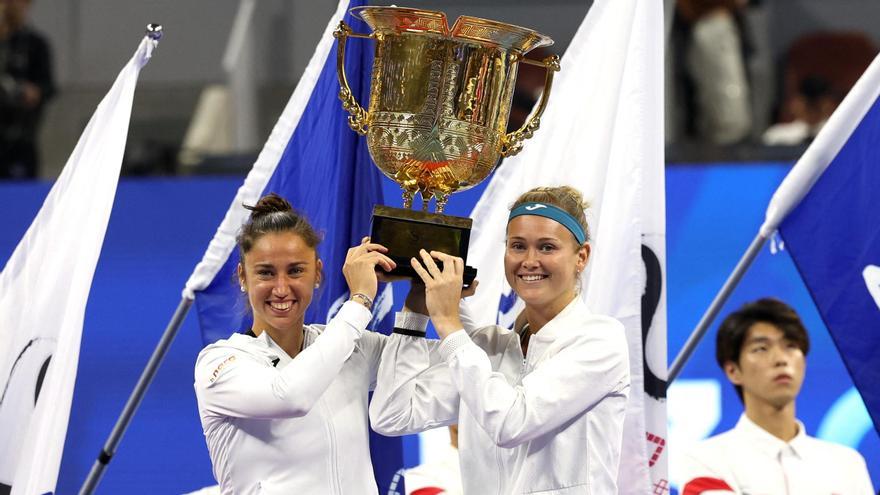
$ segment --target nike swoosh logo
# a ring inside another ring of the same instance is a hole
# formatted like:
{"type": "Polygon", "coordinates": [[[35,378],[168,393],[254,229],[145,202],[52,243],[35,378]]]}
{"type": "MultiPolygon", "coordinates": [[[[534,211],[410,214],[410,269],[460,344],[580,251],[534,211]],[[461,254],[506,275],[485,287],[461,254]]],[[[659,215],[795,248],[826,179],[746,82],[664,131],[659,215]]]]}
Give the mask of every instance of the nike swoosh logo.
{"type": "Polygon", "coordinates": [[[548,207],[547,206],[542,204],[538,204],[534,205],[526,206],[525,209],[529,211],[533,211],[537,209],[544,208],[548,207]]]}
{"type": "Polygon", "coordinates": [[[869,265],[864,268],[862,273],[868,290],[877,306],[880,310],[880,266],[873,265],[869,265]]]}

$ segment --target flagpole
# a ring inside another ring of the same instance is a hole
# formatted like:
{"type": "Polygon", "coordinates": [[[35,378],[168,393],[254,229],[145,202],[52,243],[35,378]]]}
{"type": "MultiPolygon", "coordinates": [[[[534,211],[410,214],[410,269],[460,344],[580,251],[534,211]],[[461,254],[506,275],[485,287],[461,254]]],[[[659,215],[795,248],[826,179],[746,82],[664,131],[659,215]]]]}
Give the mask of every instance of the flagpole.
{"type": "Polygon", "coordinates": [[[668,372],[667,385],[673,382],[682,369],[735,288],[756,257],[767,240],[765,235],[759,232],[717,294],[683,347],[676,357],[668,372]]]}
{"type": "MultiPolygon", "coordinates": [[[[90,472],[80,491],[80,495],[93,493],[116,449],[120,440],[132,418],[157,370],[193,301],[183,298],[162,337],[139,381],[127,402],[122,413],[90,472]]],[[[163,28],[161,24],[151,23],[146,26],[145,35],[157,42],[163,37],[163,28]]]]}
{"type": "Polygon", "coordinates": [[[91,495],[94,491],[102,476],[104,471],[115,453],[120,441],[142,401],[147,389],[155,377],[157,372],[194,300],[183,297],[147,364],[104,446],[93,465],[87,478],[79,491],[79,495],[91,495]]]}

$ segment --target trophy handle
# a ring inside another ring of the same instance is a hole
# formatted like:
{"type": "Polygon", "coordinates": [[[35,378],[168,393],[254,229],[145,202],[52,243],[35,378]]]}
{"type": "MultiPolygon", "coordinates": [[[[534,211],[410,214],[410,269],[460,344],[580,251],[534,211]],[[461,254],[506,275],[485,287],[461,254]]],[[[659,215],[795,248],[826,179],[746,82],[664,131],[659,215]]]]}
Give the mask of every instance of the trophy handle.
{"type": "Polygon", "coordinates": [[[338,27],[334,30],[333,35],[338,41],[337,48],[337,74],[340,86],[339,98],[342,102],[342,106],[350,115],[348,120],[350,128],[361,135],[366,135],[367,131],[368,117],[368,112],[361,107],[351,90],[346,76],[344,63],[345,57],[345,48],[348,37],[372,38],[368,35],[353,33],[351,29],[344,21],[340,21],[338,27]]]}
{"type": "Polygon", "coordinates": [[[507,133],[503,139],[502,143],[501,156],[506,157],[515,155],[521,151],[525,140],[531,138],[540,125],[540,119],[545,109],[552,86],[553,79],[555,72],[560,71],[560,59],[558,55],[553,55],[540,61],[523,58],[521,62],[546,68],[546,73],[544,87],[537,107],[520,129],[511,133],[507,133]]]}

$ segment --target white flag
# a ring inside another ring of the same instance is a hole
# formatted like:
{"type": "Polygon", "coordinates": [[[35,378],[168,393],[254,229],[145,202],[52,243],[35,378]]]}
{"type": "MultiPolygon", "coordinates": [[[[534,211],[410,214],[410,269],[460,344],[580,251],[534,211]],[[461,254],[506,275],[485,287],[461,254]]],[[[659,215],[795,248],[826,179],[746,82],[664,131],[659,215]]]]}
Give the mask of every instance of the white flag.
{"type": "Polygon", "coordinates": [[[54,492],[64,445],[77,367],[85,308],[116,191],[128,129],[135,87],[140,70],[150,57],[157,42],[145,37],[133,57],[124,68],[90,120],[78,143],[36,217],[0,274],[0,438],[0,492],[29,495],[54,492]]]}
{"type": "Polygon", "coordinates": [[[510,325],[522,306],[512,295],[498,258],[503,246],[509,207],[520,193],[539,185],[570,185],[582,191],[592,205],[587,217],[593,237],[591,259],[584,275],[584,298],[592,311],[613,316],[625,325],[629,345],[632,381],[618,486],[621,494],[667,493],[665,384],[666,370],[665,223],[663,111],[663,4],[655,0],[596,0],[565,53],[540,128],[533,139],[526,142],[522,153],[502,163],[473,212],[474,224],[468,264],[479,267],[480,288],[467,304],[475,310],[476,323],[510,325]]]}

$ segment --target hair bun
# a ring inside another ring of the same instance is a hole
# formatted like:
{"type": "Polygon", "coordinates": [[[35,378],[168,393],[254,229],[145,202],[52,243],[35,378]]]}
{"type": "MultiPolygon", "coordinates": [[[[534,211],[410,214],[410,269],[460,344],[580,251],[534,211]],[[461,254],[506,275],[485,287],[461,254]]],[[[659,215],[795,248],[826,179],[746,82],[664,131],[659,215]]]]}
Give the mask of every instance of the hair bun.
{"type": "Polygon", "coordinates": [[[275,193],[270,193],[260,198],[254,206],[244,205],[245,208],[251,211],[251,219],[256,218],[278,212],[288,212],[293,210],[292,205],[285,199],[275,193]]]}
{"type": "Polygon", "coordinates": [[[250,217],[242,226],[240,231],[236,238],[239,248],[241,259],[250,251],[256,241],[265,234],[289,232],[301,237],[309,247],[314,249],[321,242],[321,237],[310,224],[304,215],[297,212],[287,200],[275,193],[269,193],[259,199],[255,205],[243,205],[243,207],[251,212],[250,217]]]}

